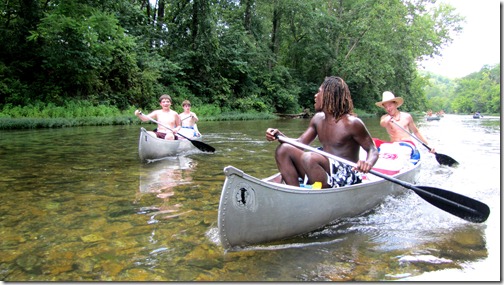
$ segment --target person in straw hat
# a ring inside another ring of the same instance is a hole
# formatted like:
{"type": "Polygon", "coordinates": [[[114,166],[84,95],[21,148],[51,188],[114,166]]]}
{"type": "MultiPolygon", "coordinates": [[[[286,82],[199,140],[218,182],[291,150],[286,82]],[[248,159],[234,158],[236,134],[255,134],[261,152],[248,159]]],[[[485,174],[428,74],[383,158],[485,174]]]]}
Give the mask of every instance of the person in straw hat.
{"type": "MultiPolygon", "coordinates": [[[[386,129],[389,135],[391,142],[396,142],[407,141],[412,143],[410,140],[410,133],[414,134],[419,139],[428,146],[428,142],[416,126],[412,116],[408,113],[399,111],[398,109],[404,102],[403,98],[397,97],[390,91],[385,91],[382,95],[382,101],[376,102],[376,106],[384,108],[387,113],[380,118],[380,125],[386,129]],[[393,123],[394,122],[409,132],[409,133],[406,132],[393,123]]],[[[435,152],[434,148],[431,148],[431,153],[435,152]]]]}

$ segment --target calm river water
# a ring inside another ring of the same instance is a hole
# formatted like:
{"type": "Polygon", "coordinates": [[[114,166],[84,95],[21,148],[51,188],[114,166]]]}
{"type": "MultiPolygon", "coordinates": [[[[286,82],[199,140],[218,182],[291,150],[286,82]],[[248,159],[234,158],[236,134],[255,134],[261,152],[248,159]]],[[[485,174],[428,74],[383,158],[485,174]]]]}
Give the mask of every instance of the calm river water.
{"type": "MultiPolygon", "coordinates": [[[[319,230],[282,244],[258,246],[246,251],[225,253],[220,245],[217,228],[217,212],[221,189],[224,181],[223,167],[233,165],[256,177],[264,178],[277,171],[273,156],[277,142],[265,142],[264,133],[267,127],[278,127],[289,137],[297,137],[307,127],[308,119],[224,122],[201,122],[198,127],[205,136],[205,142],[216,149],[216,153],[194,153],[145,164],[138,159],[139,126],[82,127],[20,131],[0,131],[0,231],[0,280],[7,281],[346,281],[419,280],[500,281],[500,225],[500,117],[488,117],[478,120],[469,116],[447,115],[439,121],[426,122],[422,117],[416,120],[423,133],[438,152],[451,156],[461,163],[457,168],[440,166],[424,147],[419,146],[424,159],[419,185],[438,187],[474,198],[489,205],[491,213],[486,223],[474,224],[455,217],[429,204],[408,189],[405,195],[389,199],[377,209],[361,217],[338,221],[319,230]]],[[[383,129],[378,126],[378,118],[364,118],[373,137],[387,138],[383,129]]],[[[150,130],[154,125],[143,125],[150,130]]]]}

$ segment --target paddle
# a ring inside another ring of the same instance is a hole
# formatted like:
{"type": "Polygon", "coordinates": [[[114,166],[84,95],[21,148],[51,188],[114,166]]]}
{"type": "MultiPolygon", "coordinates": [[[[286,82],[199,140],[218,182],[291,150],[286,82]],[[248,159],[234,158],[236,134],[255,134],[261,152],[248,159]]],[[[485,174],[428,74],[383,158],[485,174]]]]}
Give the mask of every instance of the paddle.
{"type": "MultiPolygon", "coordinates": [[[[444,165],[452,166],[455,165],[455,166],[459,164],[457,161],[450,157],[446,155],[435,152],[435,157],[439,164],[444,165]]],[[[402,130],[407,133],[412,137],[417,140],[425,147],[430,151],[431,151],[431,148],[430,148],[424,143],[419,139],[417,137],[410,133],[394,121],[392,119],[392,122],[402,130]]]]}
{"type": "MultiPolygon", "coordinates": [[[[178,135],[190,141],[195,147],[204,152],[215,152],[215,148],[207,144],[200,141],[194,140],[192,140],[185,136],[177,133],[177,135],[178,135]]],[[[150,116],[146,116],[149,120],[160,125],[173,132],[174,132],[172,129],[149,117],[150,116]]],[[[144,115],[142,114],[144,113],[140,112],[141,115],[144,115]]]]}
{"type": "MultiPolygon", "coordinates": [[[[489,207],[485,204],[481,202],[457,193],[433,187],[425,186],[415,186],[411,184],[373,170],[368,172],[389,181],[400,185],[413,191],[422,198],[431,204],[451,214],[471,222],[480,223],[484,222],[488,218],[490,211],[489,207]]],[[[292,139],[287,138],[283,136],[277,136],[278,140],[282,142],[291,144],[297,147],[315,152],[322,155],[352,166],[356,166],[356,164],[344,159],[310,146],[304,144],[292,139]]]]}

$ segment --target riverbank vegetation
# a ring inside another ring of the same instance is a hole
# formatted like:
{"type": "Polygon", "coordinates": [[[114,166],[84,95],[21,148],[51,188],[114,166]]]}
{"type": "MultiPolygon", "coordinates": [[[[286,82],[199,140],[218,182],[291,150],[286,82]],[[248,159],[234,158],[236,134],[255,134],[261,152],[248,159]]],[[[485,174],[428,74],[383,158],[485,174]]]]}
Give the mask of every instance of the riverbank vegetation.
{"type": "MultiPolygon", "coordinates": [[[[140,124],[144,123],[133,115],[135,108],[132,107],[127,110],[120,110],[114,106],[93,106],[88,102],[80,102],[68,103],[63,106],[56,106],[52,104],[43,105],[39,104],[20,107],[21,106],[14,106],[6,105],[0,113],[0,130],[5,129],[25,129],[48,128],[87,126],[112,125],[140,124]]],[[[280,118],[276,114],[252,111],[246,112],[229,111],[223,112],[211,106],[202,106],[198,107],[192,107],[192,111],[198,114],[201,121],[225,121],[248,120],[258,120],[273,119],[280,118]]],[[[359,117],[369,117],[375,115],[356,108],[354,111],[359,117]]],[[[180,106],[173,109],[179,113],[183,111],[180,106]]]]}
{"type": "MultiPolygon", "coordinates": [[[[88,126],[111,125],[142,124],[143,122],[134,116],[135,108],[131,107],[126,110],[120,110],[115,106],[107,106],[103,105],[95,106],[88,102],[82,101],[66,103],[62,106],[57,106],[51,103],[46,105],[39,103],[33,105],[19,106],[6,105],[0,113],[0,129],[26,129],[88,126]]],[[[227,111],[224,112],[211,106],[201,106],[199,107],[193,107],[192,111],[196,112],[202,121],[254,120],[278,118],[275,114],[267,113],[261,113],[254,111],[247,112],[227,111]]],[[[179,113],[183,111],[181,106],[173,109],[179,113]]]]}
{"type": "Polygon", "coordinates": [[[427,108],[436,111],[443,110],[448,113],[470,114],[475,112],[479,112],[485,114],[500,114],[501,106],[501,91],[500,84],[501,80],[500,69],[500,64],[483,66],[479,72],[475,72],[462,78],[452,79],[433,74],[424,74],[429,79],[429,83],[425,88],[427,100],[427,108]]]}
{"type": "MultiPolygon", "coordinates": [[[[158,99],[161,94],[170,94],[176,110],[184,99],[190,100],[196,113],[209,120],[266,118],[281,114],[297,114],[313,108],[313,96],[326,75],[340,75],[348,84],[358,113],[378,115],[383,111],[373,103],[380,101],[382,92],[389,89],[406,100],[401,110],[412,112],[426,110],[432,104],[424,89],[430,84],[429,78],[418,73],[417,66],[423,59],[440,55],[442,50],[462,29],[463,18],[458,15],[452,6],[430,0],[410,1],[360,1],[282,0],[274,1],[252,0],[197,0],[191,1],[169,0],[84,0],[7,1],[1,8],[0,34],[0,128],[83,125],[133,123],[132,114],[136,108],[148,111],[159,108],[158,99]]],[[[471,96],[468,92],[463,100],[446,100],[460,103],[453,111],[466,111],[471,96]]],[[[499,103],[492,97],[492,109],[499,103]]]]}

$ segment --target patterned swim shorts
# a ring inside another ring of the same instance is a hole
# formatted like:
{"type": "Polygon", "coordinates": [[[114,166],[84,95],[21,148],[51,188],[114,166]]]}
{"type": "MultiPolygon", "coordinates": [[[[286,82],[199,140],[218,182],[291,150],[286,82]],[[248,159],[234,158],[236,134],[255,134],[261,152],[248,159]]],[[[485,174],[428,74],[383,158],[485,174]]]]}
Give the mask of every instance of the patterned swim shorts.
{"type": "Polygon", "coordinates": [[[333,187],[331,188],[336,188],[349,185],[357,184],[362,182],[362,173],[352,170],[352,166],[343,163],[335,160],[329,159],[330,163],[330,171],[331,175],[327,174],[327,183],[333,187]]]}
{"type": "MultiPolygon", "coordinates": [[[[332,188],[336,188],[349,185],[357,184],[362,182],[362,173],[357,171],[353,171],[351,166],[329,158],[330,168],[330,174],[326,173],[327,178],[327,182],[332,188]]],[[[309,178],[305,175],[304,179],[304,184],[307,184],[309,178]]],[[[302,183],[303,181],[300,177],[300,183],[302,183]]]]}

